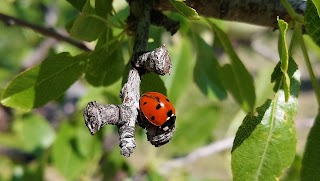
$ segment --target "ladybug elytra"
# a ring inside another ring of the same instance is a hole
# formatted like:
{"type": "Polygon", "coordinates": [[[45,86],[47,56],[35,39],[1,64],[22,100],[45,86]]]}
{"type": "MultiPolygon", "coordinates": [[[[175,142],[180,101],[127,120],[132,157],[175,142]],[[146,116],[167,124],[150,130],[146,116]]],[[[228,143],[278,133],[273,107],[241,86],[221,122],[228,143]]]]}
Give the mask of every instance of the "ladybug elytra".
{"type": "Polygon", "coordinates": [[[174,126],[176,117],[175,113],[175,109],[172,104],[166,96],[160,93],[156,92],[146,92],[146,93],[142,95],[139,101],[140,110],[147,120],[154,125],[159,127],[165,131],[166,131],[174,126]]]}

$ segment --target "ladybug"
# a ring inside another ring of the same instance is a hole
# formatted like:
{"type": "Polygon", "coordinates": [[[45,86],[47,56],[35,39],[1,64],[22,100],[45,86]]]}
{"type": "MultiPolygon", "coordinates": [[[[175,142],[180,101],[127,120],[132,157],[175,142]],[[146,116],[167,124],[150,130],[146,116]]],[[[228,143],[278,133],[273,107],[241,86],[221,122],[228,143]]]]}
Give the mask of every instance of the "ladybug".
{"type": "Polygon", "coordinates": [[[139,101],[140,110],[147,120],[152,124],[166,131],[170,129],[174,126],[176,117],[175,112],[175,108],[166,96],[160,93],[156,92],[146,92],[146,93],[142,95],[139,101]]]}

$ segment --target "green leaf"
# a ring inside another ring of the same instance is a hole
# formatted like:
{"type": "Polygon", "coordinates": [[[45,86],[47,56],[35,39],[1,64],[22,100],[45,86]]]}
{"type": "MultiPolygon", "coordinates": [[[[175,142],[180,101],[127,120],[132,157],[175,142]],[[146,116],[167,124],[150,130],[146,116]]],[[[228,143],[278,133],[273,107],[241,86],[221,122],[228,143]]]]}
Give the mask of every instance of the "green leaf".
{"type": "Polygon", "coordinates": [[[246,111],[253,111],[256,99],[254,86],[254,82],[253,78],[241,61],[234,50],[226,34],[217,26],[214,23],[210,22],[209,23],[215,33],[217,38],[228,55],[231,61],[230,65],[231,69],[226,67],[222,70],[227,72],[222,72],[223,75],[227,76],[228,81],[223,81],[224,85],[228,88],[230,88],[230,92],[236,100],[242,102],[238,102],[241,107],[246,111]],[[235,85],[230,85],[232,83],[235,85]]]}
{"type": "Polygon", "coordinates": [[[103,46],[107,47],[110,46],[111,43],[115,43],[115,41],[120,39],[120,38],[118,39],[113,36],[113,32],[111,28],[107,27],[109,28],[106,28],[104,32],[102,33],[98,39],[96,44],[95,49],[101,48],[103,46]]]}
{"type": "Polygon", "coordinates": [[[285,101],[288,101],[290,94],[290,79],[287,73],[285,73],[284,75],[283,73],[283,77],[282,81],[283,79],[283,83],[282,86],[283,84],[283,88],[285,95],[285,101]]]}
{"type": "Polygon", "coordinates": [[[101,148],[102,144],[101,146],[102,141],[101,140],[100,141],[98,136],[94,136],[94,137],[89,133],[87,128],[81,124],[81,126],[78,126],[75,132],[76,143],[76,147],[79,153],[80,154],[87,159],[98,159],[99,156],[101,156],[103,150],[101,148]]]}
{"type": "Polygon", "coordinates": [[[90,5],[90,1],[87,1],[87,2],[83,8],[83,10],[79,17],[74,21],[72,26],[70,30],[70,35],[81,40],[88,41],[90,42],[96,40],[105,30],[107,26],[106,20],[103,18],[97,15],[95,9],[90,5]]]}
{"type": "Polygon", "coordinates": [[[277,19],[280,32],[279,42],[278,46],[280,57],[280,67],[283,74],[282,77],[282,81],[283,89],[285,93],[285,100],[288,101],[290,93],[290,78],[289,78],[287,73],[288,67],[289,58],[287,45],[286,40],[286,33],[288,26],[288,24],[284,21],[278,18],[277,19]]]}
{"type": "MultiPolygon", "coordinates": [[[[271,81],[272,83],[280,79],[281,79],[281,78],[283,74],[282,70],[281,72],[281,68],[280,65],[281,67],[281,62],[279,61],[275,67],[272,73],[271,77],[271,81]]],[[[275,90],[273,91],[276,92],[279,90],[277,89],[275,90]]]]}
{"type": "Polygon", "coordinates": [[[93,0],[87,0],[84,6],[83,7],[81,12],[84,13],[91,14],[95,14],[95,10],[93,6],[94,5],[93,0]]]}
{"type": "Polygon", "coordinates": [[[68,53],[60,53],[62,54],[54,55],[49,57],[41,63],[23,72],[18,75],[12,80],[4,91],[2,95],[1,103],[9,107],[13,107],[28,110],[39,107],[61,96],[73,83],[79,79],[84,72],[86,64],[85,60],[85,56],[81,55],[82,56],[73,57],[68,53]]]}
{"type": "Polygon", "coordinates": [[[309,133],[303,156],[301,171],[301,181],[305,181],[316,180],[320,177],[320,166],[319,168],[320,162],[320,114],[319,112],[317,116],[315,119],[314,124],[309,133]]]}
{"type": "Polygon", "coordinates": [[[171,70],[172,74],[165,79],[168,80],[169,78],[169,84],[170,85],[166,84],[168,88],[169,86],[168,92],[168,96],[171,102],[174,103],[180,98],[181,98],[181,93],[185,91],[187,86],[191,84],[192,78],[192,71],[194,63],[194,58],[192,50],[191,41],[187,41],[187,39],[182,38],[181,43],[179,43],[178,47],[176,47],[175,51],[171,51],[169,50],[173,65],[171,70]]]}
{"type": "Polygon", "coordinates": [[[296,132],[293,118],[297,109],[297,98],[300,87],[300,73],[295,64],[289,62],[288,73],[291,83],[289,100],[286,103],[283,89],[279,89],[273,100],[267,100],[262,106],[257,108],[255,113],[249,113],[245,118],[242,124],[237,131],[232,150],[232,161],[231,163],[234,180],[277,180],[283,171],[290,166],[295,157],[296,141],[296,132]]]}
{"type": "Polygon", "coordinates": [[[71,29],[75,21],[78,17],[73,17],[75,18],[71,18],[65,25],[65,28],[68,33],[70,34],[71,29]]]}
{"type": "Polygon", "coordinates": [[[15,122],[15,131],[21,141],[21,145],[25,151],[33,152],[38,151],[38,149],[45,149],[49,147],[53,142],[55,138],[55,132],[54,130],[48,122],[48,121],[41,117],[34,114],[32,115],[27,115],[23,117],[22,118],[22,119],[15,122]]]}
{"type": "Polygon", "coordinates": [[[200,18],[200,17],[196,11],[196,10],[190,7],[184,2],[179,1],[175,0],[170,0],[171,4],[174,6],[177,11],[185,17],[191,20],[199,20],[200,18]]]}
{"type": "Polygon", "coordinates": [[[278,45],[280,57],[281,65],[281,69],[284,74],[286,74],[288,67],[288,50],[286,40],[286,32],[288,28],[288,24],[285,21],[278,18],[277,19],[280,33],[280,37],[279,45],[278,45]]]}
{"type": "Polygon", "coordinates": [[[95,8],[97,15],[98,15],[106,19],[107,19],[108,15],[111,13],[113,0],[95,0],[95,8]]]}
{"type": "Polygon", "coordinates": [[[318,14],[319,18],[320,16],[320,1],[318,0],[312,0],[313,3],[317,10],[318,14]]]}
{"type": "Polygon", "coordinates": [[[67,122],[63,123],[60,128],[55,142],[54,143],[52,147],[52,163],[55,168],[57,168],[60,173],[69,180],[77,180],[74,178],[78,178],[81,176],[78,174],[85,170],[87,165],[86,166],[85,158],[80,155],[76,149],[75,134],[76,132],[74,127],[72,126],[67,122]]]}
{"type": "MultiPolygon", "coordinates": [[[[281,69],[281,62],[280,60],[274,69],[274,70],[271,76],[271,82],[275,82],[275,84],[273,88],[273,91],[276,92],[280,89],[281,89],[285,90],[285,94],[290,93],[290,82],[289,71],[292,75],[292,71],[293,71],[298,68],[297,64],[295,62],[292,57],[289,57],[289,62],[288,60],[289,65],[290,65],[286,74],[285,75],[281,69]],[[289,86],[288,84],[289,81],[289,86]]],[[[286,99],[287,101],[287,96],[286,99]]]]}
{"type": "Polygon", "coordinates": [[[82,13],[75,21],[70,31],[71,36],[77,38],[81,40],[88,41],[90,42],[96,40],[102,33],[106,28],[106,25],[104,21],[96,15],[90,14],[82,13]]]}
{"type": "Polygon", "coordinates": [[[221,77],[223,77],[223,84],[225,88],[229,91],[236,101],[237,102],[241,105],[241,107],[247,111],[250,111],[245,103],[245,101],[243,98],[240,93],[241,91],[239,85],[235,83],[236,75],[234,71],[234,70],[230,64],[225,64],[220,70],[219,72],[221,77]]]}
{"type": "Polygon", "coordinates": [[[211,93],[215,94],[220,100],[225,99],[227,96],[226,91],[220,78],[219,73],[219,65],[211,47],[202,39],[198,36],[196,34],[197,49],[196,66],[195,64],[194,71],[194,80],[197,85],[200,89],[205,95],[209,95],[211,93]]]}
{"type": "Polygon", "coordinates": [[[170,141],[170,145],[174,145],[171,151],[175,154],[184,155],[197,148],[210,142],[213,138],[212,133],[217,123],[217,121],[220,116],[220,112],[218,107],[213,103],[203,104],[202,102],[201,106],[189,106],[186,110],[185,108],[181,114],[177,113],[177,123],[176,121],[177,130],[174,135],[172,141],[170,141]],[[175,149],[179,147],[181,149],[175,149]]]}
{"type": "Polygon", "coordinates": [[[88,82],[94,86],[105,86],[109,85],[113,83],[119,79],[123,73],[124,67],[124,61],[122,53],[122,49],[120,47],[121,42],[120,42],[116,40],[112,43],[107,43],[103,46],[95,50],[90,54],[89,59],[88,68],[87,68],[85,77],[88,82]]]}
{"type": "Polygon", "coordinates": [[[141,84],[141,91],[142,95],[143,93],[152,91],[153,92],[159,92],[165,95],[167,95],[167,91],[163,81],[162,80],[159,75],[158,75],[154,73],[148,73],[142,77],[141,84]]]}
{"type": "MultiPolygon", "coordinates": [[[[319,29],[320,23],[320,18],[317,12],[317,8],[316,8],[315,4],[313,4],[311,0],[308,0],[304,16],[305,20],[305,27],[307,32],[311,37],[316,44],[320,47],[320,27],[319,29]]],[[[318,2],[317,5],[319,4],[318,2]]],[[[319,7],[318,10],[319,12],[319,7]]]]}
{"type": "Polygon", "coordinates": [[[69,2],[72,6],[76,8],[80,11],[82,11],[83,8],[87,1],[88,0],[67,0],[67,2],[69,2]]]}

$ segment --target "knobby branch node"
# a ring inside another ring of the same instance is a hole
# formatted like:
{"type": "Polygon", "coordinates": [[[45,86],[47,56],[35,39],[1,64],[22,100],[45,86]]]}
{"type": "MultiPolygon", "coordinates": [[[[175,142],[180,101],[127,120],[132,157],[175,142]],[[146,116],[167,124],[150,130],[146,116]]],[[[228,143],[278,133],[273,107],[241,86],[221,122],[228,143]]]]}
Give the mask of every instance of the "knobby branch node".
{"type": "Polygon", "coordinates": [[[169,74],[172,65],[169,53],[165,45],[163,45],[153,51],[147,52],[147,45],[149,34],[149,27],[151,24],[163,27],[173,35],[178,29],[180,23],[170,19],[159,11],[153,10],[150,2],[142,0],[129,1],[130,9],[130,14],[126,22],[131,29],[130,31],[133,32],[135,39],[133,49],[133,55],[131,59],[131,67],[128,73],[128,77],[127,81],[123,86],[120,93],[120,97],[122,98],[122,105],[115,105],[111,104],[103,105],[95,101],[89,102],[84,112],[84,117],[85,123],[92,135],[101,129],[104,125],[115,125],[118,127],[120,152],[124,156],[129,157],[133,150],[136,146],[134,134],[136,124],[147,130],[147,138],[152,145],[156,146],[160,146],[170,141],[175,130],[175,127],[166,131],[162,130],[145,120],[144,116],[141,116],[139,112],[140,85],[142,76],[147,73],[152,72],[162,75],[169,74]]]}

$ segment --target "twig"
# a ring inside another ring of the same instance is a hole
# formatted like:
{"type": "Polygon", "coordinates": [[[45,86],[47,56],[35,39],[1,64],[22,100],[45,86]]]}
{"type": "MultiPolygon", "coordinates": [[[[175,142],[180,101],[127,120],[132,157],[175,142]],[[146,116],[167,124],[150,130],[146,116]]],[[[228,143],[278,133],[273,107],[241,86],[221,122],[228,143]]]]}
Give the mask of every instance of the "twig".
{"type": "Polygon", "coordinates": [[[171,35],[174,35],[180,27],[180,23],[177,21],[173,20],[169,18],[161,12],[156,10],[152,10],[151,13],[151,23],[156,26],[161,26],[165,28],[165,29],[171,33],[171,35]]]}
{"type": "Polygon", "coordinates": [[[68,43],[76,47],[85,51],[91,51],[85,44],[69,37],[61,34],[55,31],[51,28],[47,28],[36,25],[17,18],[0,13],[0,20],[2,21],[9,26],[11,26],[15,25],[29,28],[45,36],[51,37],[60,41],[63,41],[68,43]]]}
{"type": "Polygon", "coordinates": [[[307,49],[304,41],[303,36],[300,25],[296,25],[295,29],[297,32],[297,34],[300,45],[303,55],[304,59],[308,69],[309,74],[312,84],[313,88],[314,88],[317,101],[318,105],[318,111],[320,111],[320,88],[315,75],[312,64],[311,64],[307,49]]]}
{"type": "Polygon", "coordinates": [[[29,68],[33,66],[41,61],[43,61],[47,56],[50,49],[58,43],[58,40],[51,38],[46,38],[36,47],[34,49],[23,61],[22,63],[23,67],[23,69],[25,69],[29,68]]]}
{"type": "MultiPolygon", "coordinates": [[[[108,124],[117,125],[119,129],[120,140],[121,154],[128,157],[132,152],[135,146],[134,135],[134,128],[136,121],[142,127],[147,129],[147,136],[149,141],[156,146],[160,146],[170,141],[173,135],[174,129],[165,132],[157,127],[151,125],[147,121],[146,123],[138,117],[138,102],[140,95],[140,71],[132,67],[129,72],[128,79],[122,88],[121,95],[123,102],[121,105],[114,105],[110,104],[106,105],[102,105],[95,101],[89,102],[84,112],[84,117],[85,123],[92,135],[99,131],[104,126],[108,124]]],[[[134,65],[138,67],[142,70],[148,70],[153,72],[166,74],[170,72],[171,62],[168,52],[164,45],[152,51],[145,53],[140,56],[136,56],[134,65]]]]}
{"type": "Polygon", "coordinates": [[[158,48],[151,52],[147,52],[147,42],[149,35],[149,27],[151,23],[150,18],[151,4],[149,1],[139,0],[134,1],[130,1],[130,20],[137,24],[130,24],[135,26],[134,31],[135,40],[133,48],[133,55],[131,59],[131,63],[132,65],[129,71],[128,78],[121,91],[120,96],[123,101],[121,105],[102,105],[94,101],[93,102],[89,102],[84,113],[85,122],[91,134],[95,133],[106,124],[117,125],[120,138],[120,153],[125,156],[129,157],[136,145],[134,135],[136,123],[147,130],[147,138],[154,146],[160,146],[170,141],[173,135],[175,128],[169,129],[168,131],[164,131],[144,120],[143,116],[139,117],[138,108],[139,110],[140,87],[141,77],[144,73],[153,72],[163,75],[170,72],[171,62],[169,54],[165,46],[158,48]]]}
{"type": "Polygon", "coordinates": [[[202,147],[192,152],[186,156],[181,158],[174,159],[161,165],[159,168],[162,169],[159,171],[163,173],[167,173],[171,170],[176,168],[180,168],[186,165],[190,165],[193,162],[201,158],[203,158],[228,149],[231,149],[233,143],[234,137],[230,137],[225,139],[214,142],[211,144],[204,147],[202,147]]]}
{"type": "Polygon", "coordinates": [[[281,4],[284,6],[291,18],[292,19],[296,19],[294,20],[301,22],[299,23],[303,23],[304,21],[304,17],[296,13],[292,6],[293,6],[292,2],[291,4],[287,1],[289,0],[280,0],[281,4]]]}

